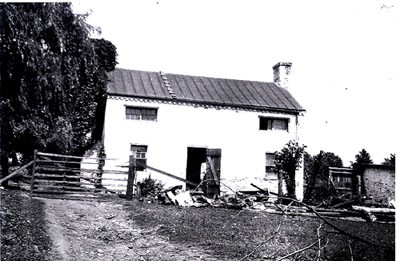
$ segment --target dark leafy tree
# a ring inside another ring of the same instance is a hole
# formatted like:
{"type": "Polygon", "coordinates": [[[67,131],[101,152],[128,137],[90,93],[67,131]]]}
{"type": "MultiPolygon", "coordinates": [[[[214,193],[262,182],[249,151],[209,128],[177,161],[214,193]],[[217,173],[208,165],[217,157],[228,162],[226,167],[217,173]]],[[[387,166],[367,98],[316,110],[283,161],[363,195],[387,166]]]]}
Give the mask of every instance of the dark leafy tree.
{"type": "Polygon", "coordinates": [[[0,51],[1,71],[0,78],[1,140],[2,163],[5,164],[7,155],[11,152],[21,152],[25,158],[30,157],[35,149],[56,153],[68,153],[81,155],[101,137],[102,117],[106,99],[107,72],[113,70],[116,64],[116,50],[111,42],[104,40],[94,40],[89,37],[92,27],[85,22],[87,16],[74,14],[69,3],[0,3],[0,51]]]}
{"type": "Polygon", "coordinates": [[[343,163],[341,158],[333,153],[329,152],[320,151],[318,154],[312,157],[305,159],[305,176],[307,185],[305,195],[305,201],[312,203],[316,203],[321,201],[329,195],[328,186],[329,188],[329,167],[343,167],[343,163]]]}
{"type": "Polygon", "coordinates": [[[362,176],[363,167],[361,166],[364,164],[373,164],[373,162],[369,153],[364,149],[363,149],[356,155],[355,156],[355,162],[351,162],[351,164],[353,171],[353,177],[352,181],[353,191],[356,194],[358,194],[358,189],[360,186],[361,190],[361,194],[364,195],[365,193],[365,188],[362,176]],[[359,181],[358,177],[361,177],[361,183],[360,185],[359,181]]]}
{"type": "Polygon", "coordinates": [[[295,176],[296,170],[298,170],[301,164],[305,146],[303,145],[299,145],[298,142],[290,140],[281,151],[275,152],[275,164],[276,168],[275,171],[284,178],[286,185],[288,197],[295,198],[295,176]]]}
{"type": "Polygon", "coordinates": [[[383,162],[382,161],[382,165],[395,167],[395,163],[396,159],[395,158],[395,154],[390,154],[390,157],[389,158],[385,158],[383,162]]]}

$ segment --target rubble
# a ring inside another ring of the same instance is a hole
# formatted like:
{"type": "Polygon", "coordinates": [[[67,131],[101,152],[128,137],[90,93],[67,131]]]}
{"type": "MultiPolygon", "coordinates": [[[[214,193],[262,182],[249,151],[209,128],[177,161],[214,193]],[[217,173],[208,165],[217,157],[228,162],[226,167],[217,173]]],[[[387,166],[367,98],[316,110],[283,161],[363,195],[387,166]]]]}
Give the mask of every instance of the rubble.
{"type": "Polygon", "coordinates": [[[155,198],[145,201],[154,202],[161,204],[168,204],[183,207],[204,207],[225,208],[241,210],[245,209],[257,211],[265,211],[269,213],[281,214],[283,212],[288,215],[299,215],[314,216],[313,211],[321,215],[327,217],[347,218],[354,220],[364,220],[368,222],[385,221],[395,221],[395,208],[373,208],[355,205],[356,199],[347,196],[337,197],[332,197],[315,207],[311,207],[313,212],[303,206],[298,206],[292,205],[289,207],[286,205],[277,203],[277,194],[261,188],[254,184],[250,184],[255,190],[243,190],[227,193],[222,193],[211,198],[206,196],[199,185],[195,190],[184,191],[182,185],[174,186],[166,189],[158,193],[155,198]]]}

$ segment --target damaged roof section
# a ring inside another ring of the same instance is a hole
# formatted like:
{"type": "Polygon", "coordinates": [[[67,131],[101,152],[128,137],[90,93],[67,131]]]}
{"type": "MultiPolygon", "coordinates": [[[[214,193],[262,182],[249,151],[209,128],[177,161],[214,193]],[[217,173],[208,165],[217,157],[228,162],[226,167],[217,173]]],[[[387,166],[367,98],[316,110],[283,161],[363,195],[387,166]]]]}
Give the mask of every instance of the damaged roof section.
{"type": "Polygon", "coordinates": [[[227,79],[184,75],[121,69],[117,69],[109,74],[110,81],[108,85],[108,94],[113,95],[152,99],[169,100],[209,105],[268,110],[297,113],[305,110],[302,107],[288,91],[272,82],[263,82],[227,79]]]}

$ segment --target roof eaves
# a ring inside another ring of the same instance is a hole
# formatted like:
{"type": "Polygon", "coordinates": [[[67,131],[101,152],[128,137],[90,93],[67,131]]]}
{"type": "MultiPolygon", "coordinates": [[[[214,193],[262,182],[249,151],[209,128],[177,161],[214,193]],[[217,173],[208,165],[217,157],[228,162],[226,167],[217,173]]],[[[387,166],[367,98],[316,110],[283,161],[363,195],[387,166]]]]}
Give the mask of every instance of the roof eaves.
{"type": "Polygon", "coordinates": [[[272,111],[276,112],[292,114],[298,114],[305,111],[304,109],[294,109],[280,108],[264,106],[248,105],[242,104],[244,105],[232,103],[225,103],[205,101],[201,101],[188,99],[182,99],[176,98],[176,99],[160,97],[153,97],[138,95],[129,95],[109,92],[108,95],[121,97],[125,97],[142,99],[155,100],[186,103],[205,105],[221,107],[229,107],[241,109],[262,110],[272,111]]]}

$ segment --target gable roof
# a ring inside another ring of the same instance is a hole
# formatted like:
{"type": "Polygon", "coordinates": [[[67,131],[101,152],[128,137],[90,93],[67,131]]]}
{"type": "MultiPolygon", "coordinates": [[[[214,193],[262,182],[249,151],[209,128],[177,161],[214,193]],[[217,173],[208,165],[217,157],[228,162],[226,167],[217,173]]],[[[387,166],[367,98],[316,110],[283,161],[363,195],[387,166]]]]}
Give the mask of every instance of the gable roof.
{"type": "Polygon", "coordinates": [[[209,105],[239,107],[237,108],[259,109],[297,113],[304,110],[301,106],[287,90],[278,86],[274,83],[270,82],[262,82],[193,76],[173,74],[166,74],[159,72],[152,72],[133,70],[117,69],[109,74],[110,81],[107,88],[108,95],[125,96],[130,97],[193,103],[209,105]]]}

